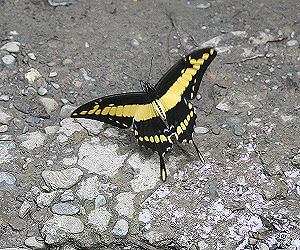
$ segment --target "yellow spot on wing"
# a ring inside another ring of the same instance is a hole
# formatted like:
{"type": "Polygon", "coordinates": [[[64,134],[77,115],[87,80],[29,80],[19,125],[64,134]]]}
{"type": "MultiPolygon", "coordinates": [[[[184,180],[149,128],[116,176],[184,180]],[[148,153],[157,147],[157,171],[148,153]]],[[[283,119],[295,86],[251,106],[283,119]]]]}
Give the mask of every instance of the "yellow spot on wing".
{"type": "Polygon", "coordinates": [[[77,116],[78,114],[77,113],[73,113],[73,116],[77,116]]]}
{"type": "Polygon", "coordinates": [[[113,108],[112,106],[109,112],[109,115],[114,116],[116,113],[117,107],[114,106],[113,108]]]}
{"type": "Polygon", "coordinates": [[[143,137],[139,137],[139,140],[142,141],[143,141],[143,137]]]}
{"type": "Polygon", "coordinates": [[[214,49],[210,49],[210,54],[211,56],[214,52],[214,49]]]}
{"type": "Polygon", "coordinates": [[[84,115],[89,112],[87,111],[82,111],[81,110],[80,115],[84,115]]]}
{"type": "Polygon", "coordinates": [[[167,139],[165,135],[160,135],[160,139],[162,142],[167,141],[167,139]]]}
{"type": "Polygon", "coordinates": [[[165,169],[162,169],[161,172],[161,177],[164,182],[166,179],[166,174],[165,169]]]}
{"type": "Polygon", "coordinates": [[[200,68],[200,64],[194,64],[193,67],[194,69],[199,70],[200,68]]]}
{"type": "Polygon", "coordinates": [[[197,64],[202,65],[203,65],[204,61],[205,60],[201,58],[197,60],[197,64]]]}
{"type": "Polygon", "coordinates": [[[155,135],[154,138],[156,143],[159,143],[160,141],[158,135],[155,135]]]}
{"type": "Polygon", "coordinates": [[[98,109],[95,113],[95,115],[99,115],[101,113],[101,109],[98,109]]]}
{"type": "Polygon", "coordinates": [[[137,137],[138,133],[137,130],[134,130],[134,133],[137,137]]]}
{"type": "Polygon", "coordinates": [[[116,115],[116,116],[121,117],[123,114],[124,106],[117,106],[116,115]]]}
{"type": "MultiPolygon", "coordinates": [[[[184,121],[185,126],[188,126],[188,120],[186,118],[184,121]]],[[[188,114],[188,116],[189,116],[189,115],[188,114]]]]}
{"type": "Polygon", "coordinates": [[[145,141],[149,141],[149,140],[148,136],[146,136],[144,137],[145,141]]]}
{"type": "Polygon", "coordinates": [[[205,61],[206,60],[209,58],[209,54],[208,53],[204,53],[202,57],[205,61]]]}
{"type": "Polygon", "coordinates": [[[150,136],[150,142],[153,143],[154,141],[154,140],[153,136],[150,136]]]}
{"type": "Polygon", "coordinates": [[[188,80],[189,81],[193,80],[192,79],[192,75],[190,73],[186,72],[181,76],[184,78],[188,80]]]}
{"type": "Polygon", "coordinates": [[[195,64],[196,63],[196,59],[191,59],[190,62],[191,64],[195,64]]]}
{"type": "Polygon", "coordinates": [[[188,108],[191,109],[193,108],[191,107],[193,107],[191,103],[188,103],[188,108]]]}
{"type": "Polygon", "coordinates": [[[177,132],[178,136],[179,134],[183,133],[183,132],[180,126],[178,126],[177,128],[177,132]]]}
{"type": "Polygon", "coordinates": [[[186,118],[189,123],[190,120],[190,115],[187,115],[187,118],[186,118]]]}
{"type": "Polygon", "coordinates": [[[101,114],[103,115],[107,115],[109,112],[111,108],[110,107],[106,107],[102,110],[101,114]]]}
{"type": "Polygon", "coordinates": [[[193,68],[188,68],[185,73],[190,74],[193,76],[197,73],[197,70],[193,68]]]}

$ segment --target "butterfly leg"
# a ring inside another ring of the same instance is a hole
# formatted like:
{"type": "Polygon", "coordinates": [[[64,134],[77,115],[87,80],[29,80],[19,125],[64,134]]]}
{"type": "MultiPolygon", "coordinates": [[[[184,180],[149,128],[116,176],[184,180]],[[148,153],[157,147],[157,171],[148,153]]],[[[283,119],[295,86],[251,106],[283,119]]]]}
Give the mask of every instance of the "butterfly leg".
{"type": "Polygon", "coordinates": [[[193,139],[194,138],[191,139],[193,144],[200,159],[203,164],[205,163],[204,157],[202,155],[195,143],[193,139]]]}
{"type": "Polygon", "coordinates": [[[160,159],[160,163],[161,177],[162,181],[166,181],[167,175],[167,174],[164,161],[162,154],[159,154],[160,159]]]}

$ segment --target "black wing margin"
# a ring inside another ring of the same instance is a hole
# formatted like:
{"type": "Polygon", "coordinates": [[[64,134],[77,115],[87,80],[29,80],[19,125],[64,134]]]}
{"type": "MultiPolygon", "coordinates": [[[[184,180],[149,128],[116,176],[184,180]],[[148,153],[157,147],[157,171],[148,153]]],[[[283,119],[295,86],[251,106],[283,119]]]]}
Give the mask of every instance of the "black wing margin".
{"type": "Polygon", "coordinates": [[[176,94],[182,96],[188,99],[194,99],[199,89],[200,83],[205,72],[207,68],[212,61],[216,57],[217,53],[213,48],[206,48],[198,50],[191,53],[177,62],[158,82],[155,87],[156,93],[159,98],[166,94],[169,90],[171,94],[176,94]]]}
{"type": "Polygon", "coordinates": [[[120,128],[129,128],[132,124],[134,116],[140,105],[145,104],[146,97],[146,93],[142,92],[131,92],[133,93],[128,93],[106,96],[102,98],[96,99],[85,104],[76,109],[71,115],[72,118],[83,118],[96,120],[104,122],[120,128]]]}

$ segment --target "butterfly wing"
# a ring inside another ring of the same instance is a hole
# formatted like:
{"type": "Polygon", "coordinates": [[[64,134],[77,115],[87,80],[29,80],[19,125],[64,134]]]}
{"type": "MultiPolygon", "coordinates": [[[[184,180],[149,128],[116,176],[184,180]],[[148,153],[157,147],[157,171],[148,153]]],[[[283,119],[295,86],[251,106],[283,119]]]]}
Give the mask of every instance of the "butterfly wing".
{"type": "Polygon", "coordinates": [[[205,48],[193,52],[180,60],[163,76],[155,86],[155,90],[159,99],[165,95],[173,94],[188,99],[194,99],[199,89],[200,83],[205,72],[207,68],[214,58],[216,57],[217,53],[213,48],[205,48]]]}
{"type": "Polygon", "coordinates": [[[83,105],[78,108],[72,113],[71,117],[76,118],[85,118],[89,119],[98,120],[112,125],[121,128],[128,128],[132,125],[133,119],[136,113],[140,106],[145,104],[145,100],[147,100],[146,92],[133,92],[131,93],[127,93],[108,96],[91,101],[83,105]]]}

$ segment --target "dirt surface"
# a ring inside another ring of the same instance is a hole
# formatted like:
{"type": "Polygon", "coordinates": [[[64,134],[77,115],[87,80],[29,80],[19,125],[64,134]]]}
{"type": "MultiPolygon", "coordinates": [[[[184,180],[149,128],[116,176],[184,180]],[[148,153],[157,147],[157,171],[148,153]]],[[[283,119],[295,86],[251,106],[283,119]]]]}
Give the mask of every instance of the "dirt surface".
{"type": "Polygon", "coordinates": [[[295,250],[300,248],[299,220],[300,216],[300,93],[299,89],[300,67],[300,5],[298,1],[120,1],[70,1],[70,5],[53,7],[54,3],[64,2],[29,0],[22,1],[0,0],[0,225],[0,248],[111,249],[284,249],[295,250]],[[105,95],[140,90],[139,79],[147,80],[150,72],[150,83],[154,85],[182,54],[192,50],[196,47],[214,46],[219,53],[203,78],[197,99],[193,101],[198,115],[194,138],[206,159],[205,166],[199,162],[192,147],[183,144],[183,150],[176,146],[165,156],[169,179],[163,184],[159,178],[159,160],[149,151],[139,148],[130,130],[122,130],[100,123],[90,123],[69,118],[73,109],[86,102],[105,95]]]}

